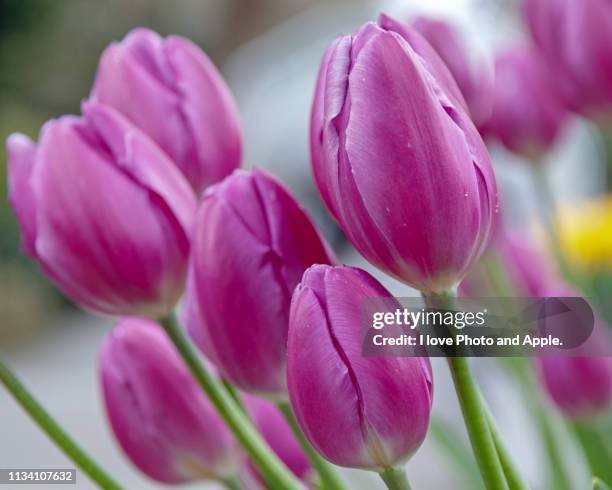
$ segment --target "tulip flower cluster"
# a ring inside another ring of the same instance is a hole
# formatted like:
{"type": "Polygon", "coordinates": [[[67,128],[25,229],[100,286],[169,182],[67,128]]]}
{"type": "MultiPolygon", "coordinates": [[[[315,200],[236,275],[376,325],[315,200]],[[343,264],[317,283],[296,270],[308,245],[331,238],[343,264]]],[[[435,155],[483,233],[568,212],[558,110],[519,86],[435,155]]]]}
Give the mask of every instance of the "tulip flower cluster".
{"type": "MultiPolygon", "coordinates": [[[[338,465],[388,472],[415,452],[426,436],[431,407],[433,379],[427,359],[360,359],[359,304],[370,295],[391,296],[369,274],[355,269],[337,266],[333,252],[299,203],[279,181],[261,170],[235,170],[240,160],[240,131],[230,93],[210,61],[190,41],[174,36],[164,39],[149,30],[137,29],[103,53],[90,99],[82,104],[83,116],[64,116],[45,125],[36,144],[21,134],[8,138],[10,198],[23,230],[24,251],[39,262],[50,279],[80,306],[96,313],[126,316],[109,335],[100,353],[100,373],[108,418],[121,448],[142,472],[159,482],[176,483],[211,477],[231,485],[248,477],[283,489],[298,481],[287,476],[281,461],[302,481],[314,478],[308,455],[319,477],[332,490],[344,487],[316,452],[338,465]],[[255,424],[249,428],[235,401],[220,393],[207,368],[241,389],[286,404],[290,398],[304,435],[294,436],[273,403],[240,393],[255,424]],[[181,317],[191,337],[211,364],[203,367],[171,320],[172,311],[185,290],[181,317]],[[270,462],[270,452],[261,453],[250,432],[257,428],[280,460],[270,462]],[[339,424],[348,403],[353,405],[352,415],[339,424]],[[401,418],[396,415],[397,403],[404,407],[401,418]]],[[[486,153],[466,113],[465,102],[448,69],[426,41],[408,27],[382,16],[381,27],[369,23],[354,37],[338,41],[345,50],[359,49],[363,41],[372,40],[360,69],[383,76],[402,77],[400,69],[407,68],[419,91],[390,92],[386,105],[405,98],[400,128],[412,143],[395,154],[390,135],[379,142],[386,150],[390,176],[413,166],[415,192],[421,192],[428,172],[424,166],[435,163],[437,177],[427,182],[441,187],[456,180],[441,218],[457,224],[452,233],[462,242],[449,251],[442,243],[429,252],[443,229],[442,223],[424,231],[420,244],[406,226],[382,225],[380,238],[355,232],[362,240],[386,241],[385,233],[399,243],[379,253],[380,245],[364,243],[363,249],[375,249],[393,273],[433,289],[456,282],[484,246],[493,213],[495,186],[486,153]],[[417,162],[424,153],[416,137],[421,129],[439,124],[446,132],[424,143],[431,150],[443,145],[427,162],[417,162]],[[400,56],[401,64],[386,74],[376,66],[388,56],[400,56]],[[420,109],[430,116],[420,130],[410,113],[420,109]],[[431,66],[421,66],[417,56],[427,57],[431,66]]],[[[347,207],[364,200],[372,205],[380,186],[365,200],[356,188],[346,192],[347,207]]],[[[366,173],[376,161],[361,151],[355,164],[366,173]]],[[[329,173],[338,162],[315,160],[315,174],[329,173]]],[[[397,217],[406,224],[424,210],[418,206],[397,217]]],[[[313,125],[328,126],[329,109],[321,108],[321,120],[313,116],[313,125]]],[[[394,128],[379,117],[371,132],[394,128]]],[[[357,94],[351,111],[363,119],[368,107],[357,108],[357,94]]],[[[435,195],[423,195],[424,206],[435,209],[435,195]]],[[[335,72],[342,59],[335,56],[327,63],[335,72]]],[[[365,94],[369,88],[358,83],[349,88],[365,94]]],[[[329,188],[336,204],[343,189],[329,188]]],[[[320,82],[321,94],[333,89],[320,82]]]]}
{"type": "MultiPolygon", "coordinates": [[[[236,106],[221,75],[198,46],[179,36],[162,37],[149,29],[136,29],[103,52],[91,93],[78,116],[62,116],[43,125],[37,143],[18,133],[8,138],[10,200],[22,230],[23,249],[70,299],[90,312],[121,317],[101,347],[99,361],[102,396],[110,426],[121,449],[143,474],[166,485],[214,478],[230,489],[253,488],[296,490],[305,487],[346,490],[333,465],[378,472],[390,490],[410,489],[402,467],[427,437],[433,402],[433,374],[429,359],[418,355],[373,357],[363,355],[362,306],[373,298],[391,312],[400,304],[370,273],[339,263],[325,238],[288,188],[263,169],[240,170],[242,142],[236,106]]],[[[609,25],[596,15],[610,12],[603,0],[594,0],[580,10],[568,0],[526,1],[526,12],[537,47],[526,45],[501,53],[495,63],[496,81],[469,60],[458,33],[448,24],[422,17],[407,25],[386,15],[334,40],[324,54],[315,86],[310,121],[311,168],[323,202],[352,245],[370,264],[421,292],[428,306],[451,308],[454,291],[465,277],[462,291],[484,296],[493,291],[469,275],[487,248],[499,208],[495,175],[482,134],[497,137],[511,150],[535,159],[549,149],[562,131],[570,99],[576,110],[592,111],[596,100],[573,97],[587,85],[598,102],[608,97],[607,73],[593,72],[610,53],[603,40],[588,44],[592,58],[579,61],[568,51],[556,55],[551,45],[569,31],[569,17],[580,19],[572,39],[582,41],[589,24],[609,25]],[[545,64],[570,73],[571,88],[557,86],[545,64]],[[554,30],[545,16],[561,20],[554,30]]],[[[448,359],[470,440],[486,489],[527,489],[506,450],[465,357],[448,359]]],[[[538,358],[540,377],[552,400],[570,418],[583,418],[612,405],[612,366],[606,357],[538,358]]],[[[546,295],[563,281],[526,243],[498,230],[492,247],[514,290],[529,295],[546,295]]],[[[58,443],[100,486],[107,487],[84,454],[58,443]]]]}

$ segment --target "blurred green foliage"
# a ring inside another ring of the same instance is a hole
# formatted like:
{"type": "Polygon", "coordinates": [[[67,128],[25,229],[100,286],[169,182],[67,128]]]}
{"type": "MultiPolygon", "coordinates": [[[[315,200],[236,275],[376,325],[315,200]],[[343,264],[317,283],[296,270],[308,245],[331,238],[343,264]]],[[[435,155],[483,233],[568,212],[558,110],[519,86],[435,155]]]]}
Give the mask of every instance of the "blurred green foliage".
{"type": "Polygon", "coordinates": [[[6,149],[4,142],[9,134],[16,131],[23,132],[34,138],[38,135],[39,126],[51,115],[46,107],[30,100],[30,85],[25,81],[31,69],[33,53],[40,49],[45,32],[53,18],[52,14],[59,3],[49,0],[0,0],[0,64],[3,68],[0,72],[0,264],[0,309],[7,328],[0,328],[0,339],[4,341],[26,335],[40,322],[46,308],[56,303],[58,296],[47,282],[43,280],[36,264],[22,254],[20,247],[20,231],[8,202],[6,149]]]}
{"type": "Polygon", "coordinates": [[[31,27],[36,17],[36,10],[39,4],[44,4],[44,2],[39,2],[36,0],[2,0],[0,3],[0,37],[4,37],[8,34],[19,31],[25,28],[31,27]]]}

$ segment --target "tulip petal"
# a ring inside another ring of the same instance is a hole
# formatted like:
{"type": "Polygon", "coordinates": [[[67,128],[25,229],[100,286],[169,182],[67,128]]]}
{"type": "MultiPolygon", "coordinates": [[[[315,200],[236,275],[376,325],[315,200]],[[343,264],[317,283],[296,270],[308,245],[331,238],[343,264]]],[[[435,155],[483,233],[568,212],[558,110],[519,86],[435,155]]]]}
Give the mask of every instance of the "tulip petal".
{"type": "Polygon", "coordinates": [[[192,225],[193,214],[196,204],[196,198],[188,183],[172,163],[158,148],[157,146],[117,112],[109,107],[94,103],[83,103],[83,113],[87,120],[95,129],[107,145],[120,169],[126,172],[133,180],[158,196],[160,202],[166,203],[180,224],[183,233],[188,236],[192,225]]]}
{"type": "Polygon", "coordinates": [[[395,19],[384,14],[379,15],[379,24],[381,28],[399,34],[419,56],[429,72],[436,81],[441,86],[445,93],[453,102],[467,112],[469,110],[463,94],[454,77],[451,70],[436,51],[430,44],[417,30],[409,28],[409,26],[395,19]]]}
{"type": "Polygon", "coordinates": [[[339,354],[328,327],[324,309],[314,292],[309,287],[301,291],[292,307],[292,315],[300,319],[300,325],[290,330],[288,345],[288,357],[290,361],[287,374],[292,406],[302,429],[315,448],[325,457],[337,464],[352,467],[360,467],[368,456],[363,443],[362,424],[359,394],[349,367],[339,354]]]}
{"type": "Polygon", "coordinates": [[[193,140],[186,136],[190,130],[180,112],[181,102],[179,95],[167,86],[173,82],[172,73],[164,55],[163,40],[159,35],[147,29],[136,29],[129,34],[121,44],[114,43],[106,49],[101,58],[90,100],[96,102],[108,105],[118,110],[153,139],[184,172],[188,169],[196,158],[193,140]]]}
{"type": "MultiPolygon", "coordinates": [[[[254,423],[271,448],[295,475],[303,481],[309,477],[312,470],[311,466],[302,448],[296,438],[292,429],[277,406],[273,402],[246,394],[243,394],[243,400],[254,423]]],[[[253,463],[249,462],[252,470],[258,475],[260,474],[253,463]]]]}
{"type": "Polygon", "coordinates": [[[422,363],[430,364],[426,358],[401,358],[391,357],[367,358],[362,355],[362,313],[364,306],[364,298],[390,298],[390,303],[381,302],[381,306],[399,305],[389,297],[389,293],[365,272],[354,269],[350,271],[358,277],[353,280],[347,280],[345,271],[341,269],[327,269],[325,287],[327,302],[326,311],[331,333],[337,341],[338,348],[349,363],[357,389],[360,394],[364,436],[369,447],[372,468],[394,466],[397,462],[394,455],[403,454],[407,458],[418,448],[426,434],[431,406],[431,374],[424,376],[422,363]],[[390,406],[401,406],[402,410],[393,417],[389,417],[390,406]],[[420,430],[401,430],[409,427],[420,428],[420,430]]]}
{"type": "Polygon", "coordinates": [[[169,36],[166,41],[164,51],[175,77],[175,88],[181,99],[180,111],[185,120],[185,127],[190,133],[195,145],[194,150],[202,165],[190,165],[185,170],[190,181],[198,183],[195,190],[200,190],[222,179],[239,166],[241,157],[241,133],[237,108],[229,90],[215,67],[199,48],[186,39],[176,36],[169,36]]]}
{"type": "Polygon", "coordinates": [[[9,199],[19,221],[22,233],[22,245],[25,252],[33,258],[37,258],[36,245],[37,228],[36,221],[36,200],[31,185],[31,177],[34,168],[36,148],[35,144],[26,136],[22,134],[11,134],[7,140],[9,188],[9,199]]]}

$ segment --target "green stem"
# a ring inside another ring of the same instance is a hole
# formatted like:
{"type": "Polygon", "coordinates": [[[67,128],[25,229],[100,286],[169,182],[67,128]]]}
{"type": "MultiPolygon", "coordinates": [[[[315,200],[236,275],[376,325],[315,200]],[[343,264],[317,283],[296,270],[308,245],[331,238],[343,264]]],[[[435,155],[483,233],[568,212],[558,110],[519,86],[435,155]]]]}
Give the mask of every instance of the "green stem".
{"type": "Polygon", "coordinates": [[[612,191],[612,132],[608,122],[608,124],[599,127],[599,131],[602,153],[602,158],[605,164],[606,184],[606,191],[612,191]]]}
{"type": "MultiPolygon", "coordinates": [[[[477,463],[486,488],[490,490],[507,490],[508,488],[503,468],[498,455],[490,428],[490,423],[487,417],[485,408],[482,403],[480,392],[473,375],[467,357],[448,357],[447,361],[451,372],[462,413],[474,454],[477,463]]],[[[424,295],[426,303],[430,308],[451,309],[454,305],[455,291],[447,291],[440,294],[430,295],[424,295]]]]}
{"type": "Polygon", "coordinates": [[[560,490],[572,490],[572,481],[562,454],[558,433],[565,428],[560,426],[561,422],[557,415],[544,407],[540,390],[534,379],[533,373],[525,359],[515,358],[507,358],[506,365],[514,374],[523,393],[523,398],[526,402],[531,413],[535,415],[550,465],[550,474],[552,481],[552,488],[560,490]]]}
{"type": "Polygon", "coordinates": [[[548,455],[548,459],[551,467],[550,471],[553,488],[560,490],[572,490],[572,483],[567,471],[567,465],[565,464],[561,449],[558,441],[557,434],[553,426],[550,418],[550,414],[545,413],[540,405],[535,411],[537,420],[544,443],[545,449],[548,455]]]}
{"type": "Polygon", "coordinates": [[[319,475],[321,483],[326,490],[345,490],[346,486],[332,465],[319,454],[311,445],[304,435],[298,424],[293,411],[289,402],[280,402],[278,405],[279,409],[283,414],[292,429],[302,448],[306,454],[310,462],[319,475]]]}
{"type": "Polygon", "coordinates": [[[239,408],[246,414],[246,410],[241,397],[238,391],[234,385],[222,377],[221,382],[222,384],[230,396],[234,401],[239,408]]]}
{"type": "Polygon", "coordinates": [[[599,478],[607,484],[612,486],[612,454],[604,439],[597,429],[584,422],[578,422],[576,421],[572,423],[572,428],[577,439],[581,445],[593,475],[599,478]]]}
{"type": "Polygon", "coordinates": [[[598,478],[593,478],[592,483],[592,490],[610,490],[610,487],[608,486],[602,481],[598,478]]]}
{"type": "Polygon", "coordinates": [[[485,486],[489,490],[508,490],[503,469],[499,459],[484,408],[481,402],[480,394],[469,365],[468,359],[461,357],[447,359],[454,383],[468,433],[476,460],[478,464],[485,486]]]}
{"type": "Polygon", "coordinates": [[[493,441],[505,476],[510,489],[515,490],[527,490],[530,489],[518,471],[513,460],[502,439],[492,414],[486,402],[480,393],[481,403],[484,409],[486,418],[493,441]]]}
{"type": "Polygon", "coordinates": [[[122,487],[95,462],[62,428],[41,405],[37,402],[26,388],[0,359],[0,380],[13,397],[38,425],[63,452],[85,473],[101,488],[108,490],[120,490],[122,487]]]}
{"type": "Polygon", "coordinates": [[[247,488],[242,481],[239,476],[235,475],[234,476],[226,478],[222,480],[223,485],[225,486],[227,490],[247,490],[247,488]]]}
{"type": "Polygon", "coordinates": [[[402,468],[391,468],[379,473],[386,485],[389,490],[410,490],[410,486],[407,478],[405,470],[402,468]]]}
{"type": "Polygon", "coordinates": [[[179,353],[186,363],[194,377],[228,426],[260,471],[262,476],[272,488],[286,490],[301,489],[301,484],[288,469],[274,454],[250,421],[219,382],[210,374],[201,361],[198,353],[182,329],[177,323],[175,317],[172,315],[161,320],[160,322],[179,353]]]}
{"type": "Polygon", "coordinates": [[[464,481],[464,486],[473,490],[479,490],[484,489],[478,467],[468,447],[463,441],[461,435],[457,430],[456,425],[446,421],[432,413],[430,420],[428,436],[430,435],[447,454],[449,459],[453,462],[457,470],[464,481]]]}

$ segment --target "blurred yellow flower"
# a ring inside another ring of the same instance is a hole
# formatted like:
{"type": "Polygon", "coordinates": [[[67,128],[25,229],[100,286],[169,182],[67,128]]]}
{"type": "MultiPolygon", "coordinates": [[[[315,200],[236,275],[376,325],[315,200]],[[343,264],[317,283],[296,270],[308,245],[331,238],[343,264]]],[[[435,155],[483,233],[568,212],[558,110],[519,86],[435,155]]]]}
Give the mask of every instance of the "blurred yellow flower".
{"type": "Polygon", "coordinates": [[[603,272],[602,268],[612,270],[612,195],[606,195],[600,198],[582,203],[563,206],[560,210],[558,217],[558,230],[561,248],[569,262],[577,267],[595,272],[603,272]]]}

